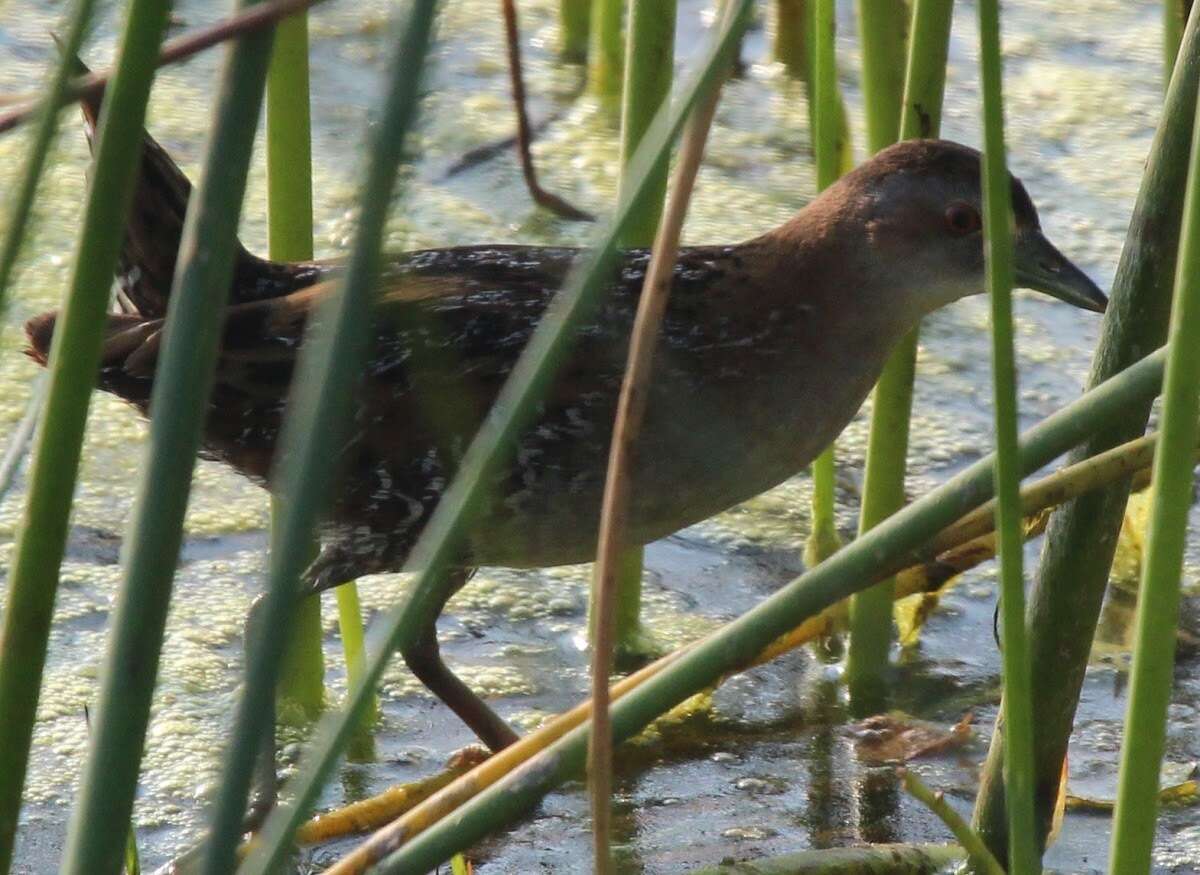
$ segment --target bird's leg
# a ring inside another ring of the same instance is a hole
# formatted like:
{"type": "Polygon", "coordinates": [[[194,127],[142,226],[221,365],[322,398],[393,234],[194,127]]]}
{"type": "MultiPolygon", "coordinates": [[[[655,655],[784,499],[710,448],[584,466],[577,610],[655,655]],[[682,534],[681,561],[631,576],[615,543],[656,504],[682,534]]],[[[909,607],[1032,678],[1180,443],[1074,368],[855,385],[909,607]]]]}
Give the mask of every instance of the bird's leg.
{"type": "Polygon", "coordinates": [[[448,706],[477,736],[494,753],[518,740],[518,735],[473,691],[447,667],[441,657],[436,632],[436,622],[449,598],[465,584],[471,575],[470,570],[458,568],[448,572],[444,579],[437,582],[437,590],[427,604],[421,604],[422,600],[410,600],[405,612],[421,611],[424,615],[411,617],[412,626],[418,631],[411,641],[401,641],[399,648],[404,661],[416,677],[439,699],[448,706]]]}

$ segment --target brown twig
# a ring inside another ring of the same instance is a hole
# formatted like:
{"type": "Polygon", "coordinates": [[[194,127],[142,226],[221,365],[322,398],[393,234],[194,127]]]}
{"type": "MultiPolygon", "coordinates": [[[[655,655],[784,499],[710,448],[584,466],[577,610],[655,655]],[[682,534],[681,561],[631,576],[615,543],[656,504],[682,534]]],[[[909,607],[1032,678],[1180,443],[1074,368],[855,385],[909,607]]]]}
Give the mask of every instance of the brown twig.
{"type": "Polygon", "coordinates": [[[612,758],[612,737],[609,713],[609,679],[612,670],[615,602],[621,554],[626,549],[626,528],[632,485],[632,463],[646,406],[653,354],[667,303],[682,227],[719,95],[719,84],[692,112],[684,132],[679,160],[667,206],[655,239],[632,330],[626,371],[617,407],[602,506],[596,563],[594,571],[594,615],[592,666],[593,723],[589,749],[589,773],[592,801],[594,872],[610,872],[609,834],[612,758]]]}
{"type": "Polygon", "coordinates": [[[501,0],[505,25],[510,77],[517,122],[517,148],[524,178],[530,194],[535,203],[566,219],[584,221],[592,221],[594,216],[572,205],[562,198],[542,188],[538,181],[531,153],[532,134],[526,109],[526,95],[524,86],[515,0],[501,0]]]}
{"type": "MultiPolygon", "coordinates": [[[[259,3],[227,18],[164,43],[156,65],[160,67],[179,62],[215,45],[274,24],[319,3],[324,0],[264,0],[259,3]]],[[[89,73],[78,78],[69,86],[63,96],[62,107],[87,97],[95,97],[103,91],[112,75],[111,69],[89,73]]],[[[40,104],[35,100],[28,100],[0,115],[0,133],[6,132],[25,122],[38,111],[40,104]]]]}

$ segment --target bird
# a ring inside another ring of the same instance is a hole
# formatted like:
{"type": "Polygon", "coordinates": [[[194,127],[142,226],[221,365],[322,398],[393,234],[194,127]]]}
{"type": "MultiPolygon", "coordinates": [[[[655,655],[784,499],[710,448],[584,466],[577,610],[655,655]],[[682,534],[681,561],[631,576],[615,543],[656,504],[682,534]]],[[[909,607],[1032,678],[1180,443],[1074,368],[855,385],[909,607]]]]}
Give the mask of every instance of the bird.
{"type": "MultiPolygon", "coordinates": [[[[985,289],[980,152],[955,142],[925,139],[891,145],[849,172],[784,223],[742,243],[682,247],[675,265],[634,465],[628,536],[633,545],[655,541],[755,496],[800,472],[852,419],[875,383],[891,350],[925,315],[985,289]]],[[[400,570],[540,318],[583,251],[577,248],[504,243],[427,249],[390,255],[382,271],[372,314],[370,354],[355,391],[353,421],[336,460],[340,476],[320,525],[321,552],[304,577],[311,593],[369,574],[400,570]]],[[[416,641],[400,649],[407,666],[493,751],[514,742],[516,732],[446,666],[437,648],[436,621],[446,601],[480,565],[531,569],[593,560],[608,453],[632,325],[650,252],[623,250],[602,305],[575,334],[571,352],[490,487],[490,498],[466,535],[441,598],[416,641]]],[[[273,263],[238,247],[201,451],[267,488],[300,345],[315,314],[346,268],[337,260],[273,263]]],[[[116,277],[121,311],[108,314],[97,386],[147,414],[191,184],[170,157],[147,133],[116,277]]],[[[1011,176],[1015,282],[1086,310],[1102,312],[1108,302],[1100,289],[1047,239],[1025,185],[1011,176]]],[[[29,319],[27,354],[46,364],[57,312],[29,319]]],[[[82,102],[88,140],[93,139],[100,98],[82,102]]]]}

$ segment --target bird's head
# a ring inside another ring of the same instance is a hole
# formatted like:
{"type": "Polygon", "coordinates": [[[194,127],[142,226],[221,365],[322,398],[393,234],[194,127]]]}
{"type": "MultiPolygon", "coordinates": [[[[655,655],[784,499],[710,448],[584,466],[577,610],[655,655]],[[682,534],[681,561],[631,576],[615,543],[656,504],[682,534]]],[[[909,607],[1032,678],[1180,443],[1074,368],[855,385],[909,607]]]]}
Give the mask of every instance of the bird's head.
{"type": "MultiPolygon", "coordinates": [[[[844,177],[826,193],[844,202],[865,234],[865,256],[875,265],[875,269],[912,289],[920,309],[927,312],[959,298],[984,291],[984,235],[982,225],[981,153],[959,144],[938,140],[911,140],[888,147],[844,177]]],[[[1014,285],[1041,292],[1084,309],[1102,312],[1108,301],[1099,288],[1043,235],[1034,204],[1020,181],[1010,178],[1014,221],[1014,285]]]]}

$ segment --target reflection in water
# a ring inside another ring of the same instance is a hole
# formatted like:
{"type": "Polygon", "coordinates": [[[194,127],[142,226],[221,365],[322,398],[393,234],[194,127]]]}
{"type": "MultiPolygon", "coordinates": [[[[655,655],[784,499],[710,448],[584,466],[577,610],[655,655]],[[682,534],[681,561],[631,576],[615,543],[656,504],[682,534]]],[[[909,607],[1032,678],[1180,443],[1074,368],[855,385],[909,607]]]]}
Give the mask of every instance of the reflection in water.
{"type": "Polygon", "coordinates": [[[843,845],[848,840],[845,814],[851,810],[850,801],[839,790],[845,787],[836,780],[839,741],[838,729],[846,720],[845,708],[841,700],[839,680],[832,673],[833,654],[820,647],[816,653],[823,661],[812,663],[816,675],[805,679],[809,688],[806,705],[806,722],[811,729],[811,741],[808,751],[809,778],[806,810],[802,816],[808,827],[810,846],[817,849],[843,845]]]}
{"type": "Polygon", "coordinates": [[[641,768],[622,770],[619,762],[614,762],[616,771],[614,775],[611,820],[611,846],[615,871],[625,875],[640,875],[645,869],[640,852],[642,846],[638,805],[635,800],[640,798],[639,789],[641,768]]]}
{"type": "Polygon", "coordinates": [[[899,824],[900,796],[898,779],[894,768],[888,767],[865,767],[859,776],[857,790],[859,833],[862,841],[870,843],[887,843],[900,841],[901,835],[899,824]]]}

